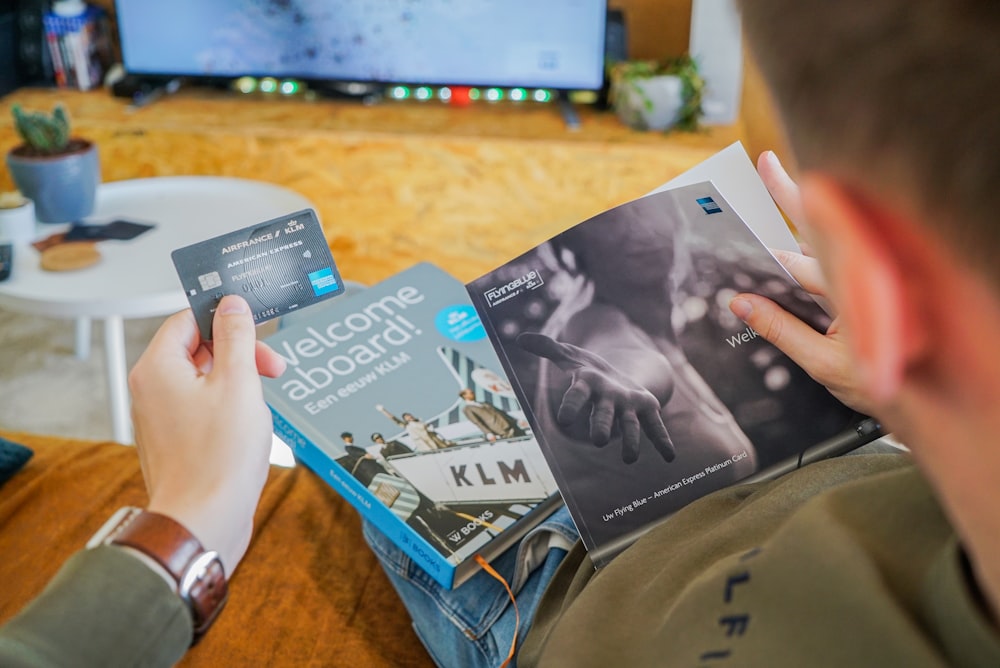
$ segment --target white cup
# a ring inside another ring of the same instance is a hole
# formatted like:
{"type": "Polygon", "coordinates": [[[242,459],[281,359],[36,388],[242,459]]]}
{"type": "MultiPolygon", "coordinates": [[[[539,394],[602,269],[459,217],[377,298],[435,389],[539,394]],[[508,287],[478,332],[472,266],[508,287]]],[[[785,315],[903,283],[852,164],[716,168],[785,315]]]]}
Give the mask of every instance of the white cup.
{"type": "Polygon", "coordinates": [[[18,244],[27,243],[33,240],[36,235],[36,224],[34,203],[30,200],[22,198],[20,205],[9,207],[0,206],[0,241],[6,241],[18,244]]]}

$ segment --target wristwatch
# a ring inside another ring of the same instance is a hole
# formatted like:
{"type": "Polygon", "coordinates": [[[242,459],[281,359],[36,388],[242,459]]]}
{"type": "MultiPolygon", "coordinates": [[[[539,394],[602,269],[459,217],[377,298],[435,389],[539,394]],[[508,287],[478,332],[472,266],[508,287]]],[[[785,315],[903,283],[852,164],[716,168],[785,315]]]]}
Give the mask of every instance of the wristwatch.
{"type": "Polygon", "coordinates": [[[117,511],[87,543],[88,548],[104,545],[119,546],[133,550],[155,563],[173,580],[176,592],[190,609],[193,621],[193,646],[205,634],[221,611],[228,597],[228,591],[224,568],[217,552],[205,550],[197,538],[178,522],[166,516],[134,507],[123,507],[117,511]]]}

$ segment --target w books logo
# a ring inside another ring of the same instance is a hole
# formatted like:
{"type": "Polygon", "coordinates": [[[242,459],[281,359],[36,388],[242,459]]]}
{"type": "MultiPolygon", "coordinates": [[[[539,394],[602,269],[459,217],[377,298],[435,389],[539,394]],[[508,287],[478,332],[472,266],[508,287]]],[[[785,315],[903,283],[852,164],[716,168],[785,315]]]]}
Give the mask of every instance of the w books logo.
{"type": "Polygon", "coordinates": [[[502,285],[491,288],[484,293],[485,298],[489,307],[494,307],[518,295],[527,290],[533,290],[545,284],[539,272],[532,270],[521,276],[502,285]]]}

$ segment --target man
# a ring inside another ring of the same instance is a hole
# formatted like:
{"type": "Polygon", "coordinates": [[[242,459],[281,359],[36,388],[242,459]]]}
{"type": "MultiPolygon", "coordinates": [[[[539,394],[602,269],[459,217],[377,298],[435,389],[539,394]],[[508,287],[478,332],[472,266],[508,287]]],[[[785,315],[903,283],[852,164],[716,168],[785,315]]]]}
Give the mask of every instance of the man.
{"type": "Polygon", "coordinates": [[[378,474],[390,474],[381,461],[362,447],[353,445],[353,436],[351,436],[351,444],[345,444],[345,454],[340,457],[336,458],[337,463],[359,480],[366,488],[378,474]]]}
{"type": "MultiPolygon", "coordinates": [[[[911,448],[913,456],[860,455],[814,464],[769,484],[724,490],[692,504],[645,536],[596,574],[576,547],[547,586],[533,619],[522,619],[519,665],[736,666],[1000,666],[1000,358],[992,348],[1000,337],[999,190],[992,182],[1000,175],[1000,91],[1000,6],[993,0],[840,0],[751,0],[742,6],[748,41],[775,96],[800,168],[801,194],[770,155],[760,161],[762,175],[792,218],[807,227],[823,273],[807,258],[784,256],[790,269],[806,287],[819,292],[824,278],[840,316],[825,335],[817,334],[757,295],[739,295],[730,308],[850,404],[875,414],[911,448]]],[[[463,653],[447,665],[497,665],[508,647],[481,627],[469,627],[461,649],[429,605],[414,622],[433,652],[463,653]]],[[[192,403],[189,407],[213,426],[232,424],[192,403]]],[[[232,435],[214,431],[191,447],[200,450],[232,435]]],[[[199,507],[203,494],[196,484],[178,495],[199,507]]],[[[135,376],[137,389],[168,370],[135,376]]],[[[517,592],[519,602],[534,591],[526,586],[517,592]]],[[[262,408],[251,393],[244,407],[262,408]]],[[[199,523],[205,512],[181,515],[199,523]]],[[[211,407],[226,412],[232,400],[211,407]]]]}
{"type": "Polygon", "coordinates": [[[390,412],[382,404],[377,404],[375,408],[392,421],[406,430],[415,451],[422,452],[430,452],[451,447],[454,443],[440,435],[432,426],[415,417],[412,413],[404,412],[401,418],[397,417],[390,412]]]}
{"type": "MultiPolygon", "coordinates": [[[[994,182],[1000,175],[1000,5],[993,0],[844,0],[748,0],[741,5],[747,40],[773,93],[799,167],[800,192],[771,153],[758,166],[773,195],[805,234],[818,259],[784,254],[782,260],[807,290],[827,294],[841,310],[830,330],[820,335],[761,296],[735,296],[730,309],[851,406],[875,415],[912,450],[912,455],[856,455],[813,464],[771,483],[726,489],[683,508],[596,573],[578,546],[564,559],[557,574],[535,584],[546,591],[537,605],[531,580],[517,592],[518,610],[474,618],[475,606],[456,608],[459,596],[419,595],[414,573],[389,574],[414,616],[415,628],[435,656],[447,656],[449,665],[498,665],[516,633],[518,666],[1000,666],[1000,357],[993,348],[1000,335],[1000,190],[994,182]],[[428,600],[464,623],[443,625],[428,600]]],[[[503,594],[483,581],[460,597],[490,601],[503,594]]]]}
{"type": "Polygon", "coordinates": [[[413,450],[395,439],[386,442],[383,435],[378,432],[374,432],[370,437],[373,443],[380,446],[380,453],[383,458],[387,460],[392,457],[412,454],[413,450]]]}
{"type": "Polygon", "coordinates": [[[476,400],[474,391],[470,388],[465,388],[460,391],[459,396],[464,401],[463,412],[466,418],[480,429],[486,439],[492,442],[499,438],[512,438],[524,435],[524,430],[518,425],[517,420],[505,412],[486,402],[480,402],[476,400]]]}

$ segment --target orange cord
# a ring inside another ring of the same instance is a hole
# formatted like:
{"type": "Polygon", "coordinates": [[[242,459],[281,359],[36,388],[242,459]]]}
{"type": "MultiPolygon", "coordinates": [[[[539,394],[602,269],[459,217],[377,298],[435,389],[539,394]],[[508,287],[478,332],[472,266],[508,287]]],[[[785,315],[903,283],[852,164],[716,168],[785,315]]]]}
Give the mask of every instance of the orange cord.
{"type": "Polygon", "coordinates": [[[450,511],[455,515],[462,518],[481,525],[497,533],[502,533],[503,529],[500,527],[476,517],[457,511],[450,511]]]}
{"type": "Polygon", "coordinates": [[[500,668],[506,668],[514,658],[516,651],[517,638],[519,627],[519,613],[514,595],[507,581],[480,555],[476,554],[473,559],[491,576],[499,581],[503,585],[507,592],[515,612],[515,627],[509,654],[502,664],[500,668]]]}

